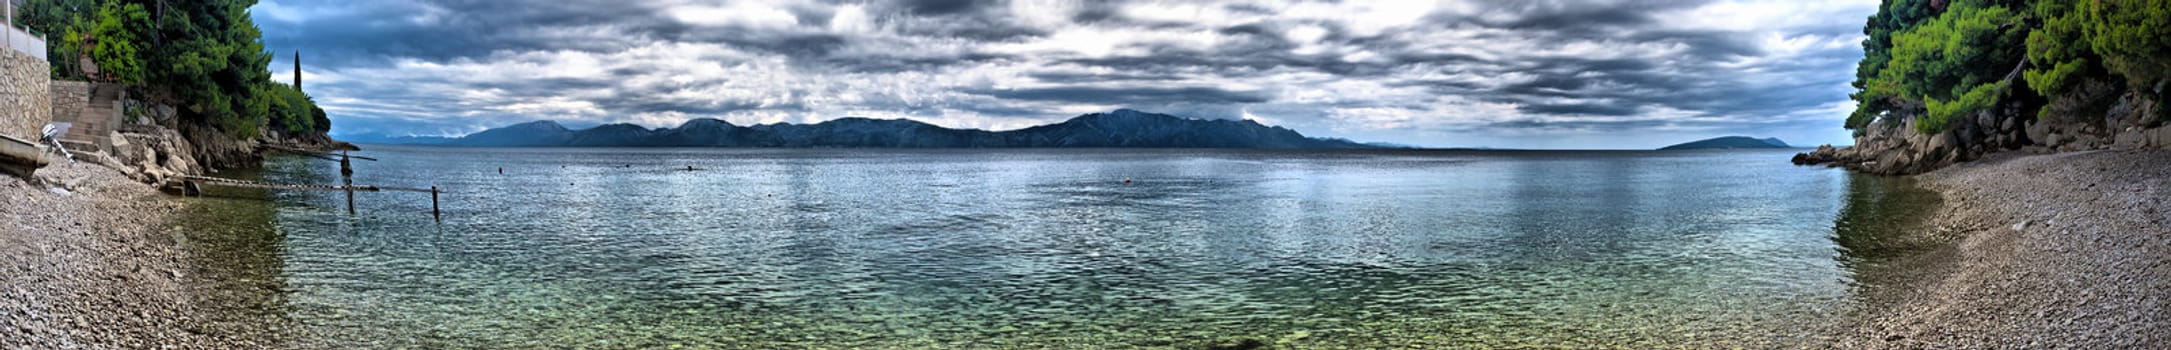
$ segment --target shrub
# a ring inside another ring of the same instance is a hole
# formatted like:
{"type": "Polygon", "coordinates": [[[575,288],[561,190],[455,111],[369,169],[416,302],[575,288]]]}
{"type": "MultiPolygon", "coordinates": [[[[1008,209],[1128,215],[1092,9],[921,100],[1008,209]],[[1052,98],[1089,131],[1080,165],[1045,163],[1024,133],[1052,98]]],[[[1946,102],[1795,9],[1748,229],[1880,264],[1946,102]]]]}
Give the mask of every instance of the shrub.
{"type": "Polygon", "coordinates": [[[1980,85],[1962,94],[1956,99],[1948,102],[1935,99],[1927,99],[1927,113],[1918,120],[1915,126],[1918,133],[1931,134],[1944,131],[1951,125],[1951,121],[1957,118],[1966,118],[1970,115],[1994,107],[2007,93],[2007,82],[1980,85]]]}

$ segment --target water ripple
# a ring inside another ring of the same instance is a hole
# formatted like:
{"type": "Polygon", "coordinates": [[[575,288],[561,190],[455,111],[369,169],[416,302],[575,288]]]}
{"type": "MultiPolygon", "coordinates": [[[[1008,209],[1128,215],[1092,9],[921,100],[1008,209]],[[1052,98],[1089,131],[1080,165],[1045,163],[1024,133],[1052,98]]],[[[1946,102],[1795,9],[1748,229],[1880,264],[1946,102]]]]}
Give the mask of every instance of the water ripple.
{"type": "MultiPolygon", "coordinates": [[[[430,220],[424,203],[388,194],[358,197],[361,215],[345,216],[343,195],[276,193],[293,317],[325,347],[504,347],[955,348],[1070,348],[1159,347],[1244,336],[1297,348],[1436,346],[1642,347],[1786,344],[1801,329],[1838,314],[1850,280],[1831,226],[1848,188],[1841,172],[1786,166],[1780,153],[1565,153],[1150,151],[584,150],[444,149],[383,146],[363,153],[386,161],[358,164],[356,183],[447,188],[444,222],[430,220]]],[[[325,182],[324,163],[276,158],[267,178],[325,182]]]]}

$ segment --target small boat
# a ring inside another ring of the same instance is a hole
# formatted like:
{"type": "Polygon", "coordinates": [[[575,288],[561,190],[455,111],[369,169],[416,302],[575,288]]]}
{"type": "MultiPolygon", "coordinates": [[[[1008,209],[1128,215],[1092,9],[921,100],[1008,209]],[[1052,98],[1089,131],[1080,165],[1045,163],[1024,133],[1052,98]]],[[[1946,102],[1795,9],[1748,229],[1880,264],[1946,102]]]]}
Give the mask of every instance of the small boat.
{"type": "Polygon", "coordinates": [[[36,143],[5,135],[0,135],[0,172],[3,172],[25,178],[30,178],[35,170],[47,164],[43,152],[36,143]]]}

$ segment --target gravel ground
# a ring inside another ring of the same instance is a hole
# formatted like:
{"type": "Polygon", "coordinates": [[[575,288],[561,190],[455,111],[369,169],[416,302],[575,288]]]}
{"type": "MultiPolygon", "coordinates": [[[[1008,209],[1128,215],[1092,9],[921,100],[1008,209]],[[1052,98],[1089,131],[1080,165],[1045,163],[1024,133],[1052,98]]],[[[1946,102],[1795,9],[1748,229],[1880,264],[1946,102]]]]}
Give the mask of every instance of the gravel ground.
{"type": "Polygon", "coordinates": [[[202,284],[179,236],[162,227],[168,217],[184,208],[176,201],[109,168],[84,163],[49,166],[39,171],[37,183],[0,175],[0,250],[0,349],[228,349],[253,347],[211,329],[206,319],[215,304],[204,302],[202,284]],[[68,193],[55,193],[55,186],[68,193]]]}
{"type": "Polygon", "coordinates": [[[1913,279],[1885,295],[1872,294],[1861,320],[1836,345],[1843,348],[2000,349],[2004,348],[2147,349],[2171,348],[2171,256],[2171,150],[2130,150],[2034,155],[2004,154],[1918,176],[1924,186],[1943,195],[1945,205],[1923,223],[1927,231],[1950,240],[1944,247],[1903,259],[1899,280],[1913,279]]]}

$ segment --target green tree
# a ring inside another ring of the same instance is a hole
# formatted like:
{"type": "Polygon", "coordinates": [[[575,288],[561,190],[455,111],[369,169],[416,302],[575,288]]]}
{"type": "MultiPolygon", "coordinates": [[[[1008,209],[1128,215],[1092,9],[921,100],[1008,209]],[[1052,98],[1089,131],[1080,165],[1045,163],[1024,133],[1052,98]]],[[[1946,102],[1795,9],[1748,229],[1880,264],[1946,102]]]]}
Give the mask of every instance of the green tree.
{"type": "Polygon", "coordinates": [[[2095,0],[2077,2],[2090,23],[2085,26],[2087,41],[2094,52],[2104,58],[2103,65],[2123,77],[2136,88],[2151,89],[2157,84],[2171,78],[2171,0],[2095,0]]]}
{"type": "Polygon", "coordinates": [[[1878,77],[1890,61],[1893,35],[1934,17],[1936,13],[1930,0],[1884,0],[1877,14],[1868,19],[1863,32],[1867,37],[1863,42],[1865,55],[1858,65],[1857,78],[1852,84],[1858,91],[1850,96],[1860,103],[1857,111],[1845,122],[1848,129],[1859,129],[1866,126],[1875,119],[1877,115],[1895,108],[1888,96],[1872,96],[1865,93],[1872,81],[1878,77]]]}
{"type": "Polygon", "coordinates": [[[308,96],[288,85],[273,83],[267,83],[262,87],[266,90],[270,107],[269,124],[279,131],[291,134],[298,134],[316,131],[329,125],[318,125],[316,118],[321,111],[308,96]]]}
{"type": "Polygon", "coordinates": [[[1949,101],[1931,99],[1926,102],[1926,115],[1917,122],[1917,131],[1926,134],[1943,131],[1954,118],[1961,117],[1992,107],[2009,94],[2008,83],[2001,81],[1999,82],[1979,85],[1949,101]]]}
{"type": "Polygon", "coordinates": [[[2086,35],[2088,20],[2083,12],[2073,11],[2074,3],[2062,1],[2040,1],[2033,7],[2033,15],[2042,20],[2042,26],[2030,34],[2027,41],[2028,55],[2031,66],[2023,75],[2030,88],[2044,96],[2053,96],[2064,92],[2085,74],[2094,71],[2096,59],[2086,35]]]}
{"type": "Polygon", "coordinates": [[[250,19],[247,8],[256,2],[248,0],[205,0],[166,3],[156,26],[156,34],[163,44],[152,58],[153,66],[164,67],[157,81],[187,106],[189,118],[221,127],[238,136],[252,136],[264,125],[274,98],[261,85],[270,79],[268,68],[271,57],[259,40],[260,32],[250,19]]]}
{"type": "Polygon", "coordinates": [[[87,25],[78,24],[85,21],[77,14],[94,12],[98,8],[96,3],[90,0],[28,0],[16,9],[17,23],[45,37],[48,47],[48,59],[53,78],[81,78],[77,59],[82,52],[80,34],[88,32],[87,25]]]}
{"type": "MultiPolygon", "coordinates": [[[[2000,81],[2025,55],[2023,42],[2028,32],[2021,15],[2008,8],[2013,2],[1983,1],[1957,1],[1950,4],[1933,18],[1891,33],[1890,46],[1880,54],[1890,56],[1882,65],[1864,66],[1865,70],[1874,69],[1876,75],[1859,83],[1861,90],[1853,95],[1859,102],[1857,110],[1848,120],[1848,128],[1864,128],[1874,119],[1892,112],[1912,113],[1901,106],[1924,106],[1917,124],[1918,131],[1926,133],[1941,131],[1947,124],[1946,119],[1975,112],[1993,105],[2007,92],[2000,81]]],[[[1874,36],[1868,44],[1874,44],[1874,36]]]]}
{"type": "Polygon", "coordinates": [[[315,132],[326,132],[330,131],[332,126],[327,113],[321,108],[315,105],[312,98],[310,107],[315,132]]]}
{"type": "Polygon", "coordinates": [[[101,72],[119,83],[126,85],[141,85],[145,82],[146,68],[141,53],[149,21],[148,14],[141,5],[106,1],[97,11],[95,23],[90,31],[94,44],[88,51],[101,72]]]}
{"type": "Polygon", "coordinates": [[[29,27],[49,33],[64,32],[58,40],[48,40],[55,77],[79,76],[78,55],[87,52],[105,73],[110,73],[123,83],[142,87],[148,98],[183,107],[183,122],[218,127],[238,137],[255,137],[260,127],[273,126],[275,131],[288,132],[328,131],[329,121],[305,94],[271,82],[268,67],[271,59],[248,12],[255,0],[24,0],[22,18],[29,27]],[[85,34],[95,39],[86,43],[85,34]],[[145,12],[147,6],[158,10],[145,12]]]}

